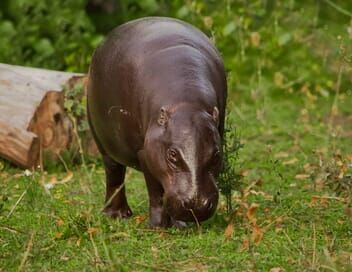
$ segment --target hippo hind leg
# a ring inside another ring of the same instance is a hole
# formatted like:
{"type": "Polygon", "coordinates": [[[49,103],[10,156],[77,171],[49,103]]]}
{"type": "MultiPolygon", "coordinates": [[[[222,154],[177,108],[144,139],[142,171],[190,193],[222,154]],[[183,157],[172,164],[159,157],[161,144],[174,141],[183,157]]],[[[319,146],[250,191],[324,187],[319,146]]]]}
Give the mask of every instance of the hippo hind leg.
{"type": "Polygon", "coordinates": [[[104,211],[105,214],[113,218],[127,218],[131,216],[132,212],[127,202],[125,191],[124,179],[125,177],[126,167],[116,162],[106,155],[103,155],[103,160],[105,168],[106,178],[106,195],[104,211]]]}
{"type": "Polygon", "coordinates": [[[113,218],[127,218],[131,216],[132,212],[128,204],[126,199],[124,182],[126,167],[116,162],[107,155],[104,150],[100,144],[93,127],[90,117],[90,112],[87,104],[87,108],[88,122],[94,139],[100,152],[102,155],[105,168],[106,178],[106,196],[104,209],[104,213],[109,216],[113,218]]]}

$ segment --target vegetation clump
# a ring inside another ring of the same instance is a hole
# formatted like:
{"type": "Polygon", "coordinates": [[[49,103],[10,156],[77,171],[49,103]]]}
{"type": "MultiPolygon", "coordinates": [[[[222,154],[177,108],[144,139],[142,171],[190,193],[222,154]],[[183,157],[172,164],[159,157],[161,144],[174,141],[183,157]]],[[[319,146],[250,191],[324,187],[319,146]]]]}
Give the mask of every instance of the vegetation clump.
{"type": "Polygon", "coordinates": [[[223,156],[223,163],[222,170],[218,179],[218,185],[220,192],[224,195],[226,203],[226,209],[227,213],[231,213],[233,210],[233,202],[232,198],[234,191],[239,191],[242,177],[239,171],[238,158],[240,149],[243,148],[243,144],[241,144],[239,136],[236,128],[234,122],[233,115],[227,114],[225,123],[225,127],[224,136],[222,144],[223,156]]]}

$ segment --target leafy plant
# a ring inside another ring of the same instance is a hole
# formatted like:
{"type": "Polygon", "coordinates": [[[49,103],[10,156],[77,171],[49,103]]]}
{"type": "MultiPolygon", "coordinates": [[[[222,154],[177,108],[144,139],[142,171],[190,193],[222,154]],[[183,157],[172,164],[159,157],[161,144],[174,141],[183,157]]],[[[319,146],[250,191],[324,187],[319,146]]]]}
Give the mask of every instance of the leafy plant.
{"type": "Polygon", "coordinates": [[[96,33],[94,26],[85,12],[85,7],[86,1],[82,0],[74,1],[47,1],[33,0],[29,1],[17,0],[1,0],[0,23],[0,62],[4,62],[21,65],[28,65],[61,70],[78,71],[85,72],[90,61],[90,57],[95,47],[100,43],[102,36],[96,33]]]}
{"type": "Polygon", "coordinates": [[[86,155],[88,159],[93,159],[96,155],[97,150],[92,153],[88,151],[96,146],[89,128],[87,112],[87,98],[85,94],[84,88],[85,88],[81,78],[76,81],[71,83],[66,86],[64,90],[65,94],[65,98],[64,107],[70,118],[73,124],[74,138],[74,143],[71,147],[67,155],[72,159],[78,159],[78,154],[80,158],[80,162],[84,164],[86,160],[85,157],[86,155]]]}
{"type": "Polygon", "coordinates": [[[223,166],[222,171],[218,179],[218,186],[221,193],[225,196],[227,213],[231,213],[233,209],[232,204],[232,195],[235,190],[239,190],[240,186],[240,182],[242,177],[239,173],[237,168],[238,164],[237,162],[240,149],[243,148],[243,144],[241,144],[239,136],[233,120],[232,115],[228,114],[227,113],[226,120],[224,137],[222,145],[223,153],[223,166]]]}
{"type": "Polygon", "coordinates": [[[70,87],[66,87],[64,91],[65,93],[65,98],[64,107],[65,109],[71,117],[76,123],[78,132],[85,132],[89,131],[89,128],[86,116],[87,116],[86,107],[86,97],[84,93],[84,88],[83,83],[79,82],[70,87]]]}

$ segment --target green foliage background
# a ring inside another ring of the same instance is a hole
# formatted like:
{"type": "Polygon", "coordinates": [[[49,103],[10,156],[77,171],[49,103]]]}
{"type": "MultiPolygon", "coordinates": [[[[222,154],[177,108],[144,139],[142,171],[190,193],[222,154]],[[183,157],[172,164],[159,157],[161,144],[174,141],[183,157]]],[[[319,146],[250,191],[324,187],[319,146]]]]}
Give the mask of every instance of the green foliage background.
{"type": "Polygon", "coordinates": [[[336,89],[336,74],[342,74],[340,85],[346,92],[350,81],[348,75],[351,67],[342,65],[342,55],[347,65],[350,58],[348,46],[351,42],[352,32],[351,16],[352,2],[340,0],[336,1],[326,0],[308,1],[242,0],[208,1],[192,0],[181,1],[151,0],[140,1],[134,0],[106,0],[102,1],[92,0],[1,0],[0,5],[0,62],[80,72],[86,72],[94,49],[111,29],[120,24],[129,20],[145,16],[167,16],[176,17],[194,24],[209,35],[223,54],[228,72],[230,92],[245,93],[255,95],[270,90],[282,90],[293,92],[303,89],[326,96],[331,91],[336,89]]]}

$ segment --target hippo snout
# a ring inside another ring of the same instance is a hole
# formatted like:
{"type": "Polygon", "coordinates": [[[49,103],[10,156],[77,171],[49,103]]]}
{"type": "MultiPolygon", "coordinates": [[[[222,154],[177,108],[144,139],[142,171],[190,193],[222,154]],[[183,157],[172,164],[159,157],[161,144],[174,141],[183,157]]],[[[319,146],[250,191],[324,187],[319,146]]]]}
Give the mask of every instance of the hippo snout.
{"type": "Polygon", "coordinates": [[[217,191],[209,195],[199,196],[192,199],[185,199],[184,197],[176,195],[170,195],[166,197],[166,208],[169,215],[176,220],[178,220],[187,222],[202,221],[206,220],[211,217],[214,213],[216,209],[218,201],[218,193],[217,191]]]}

